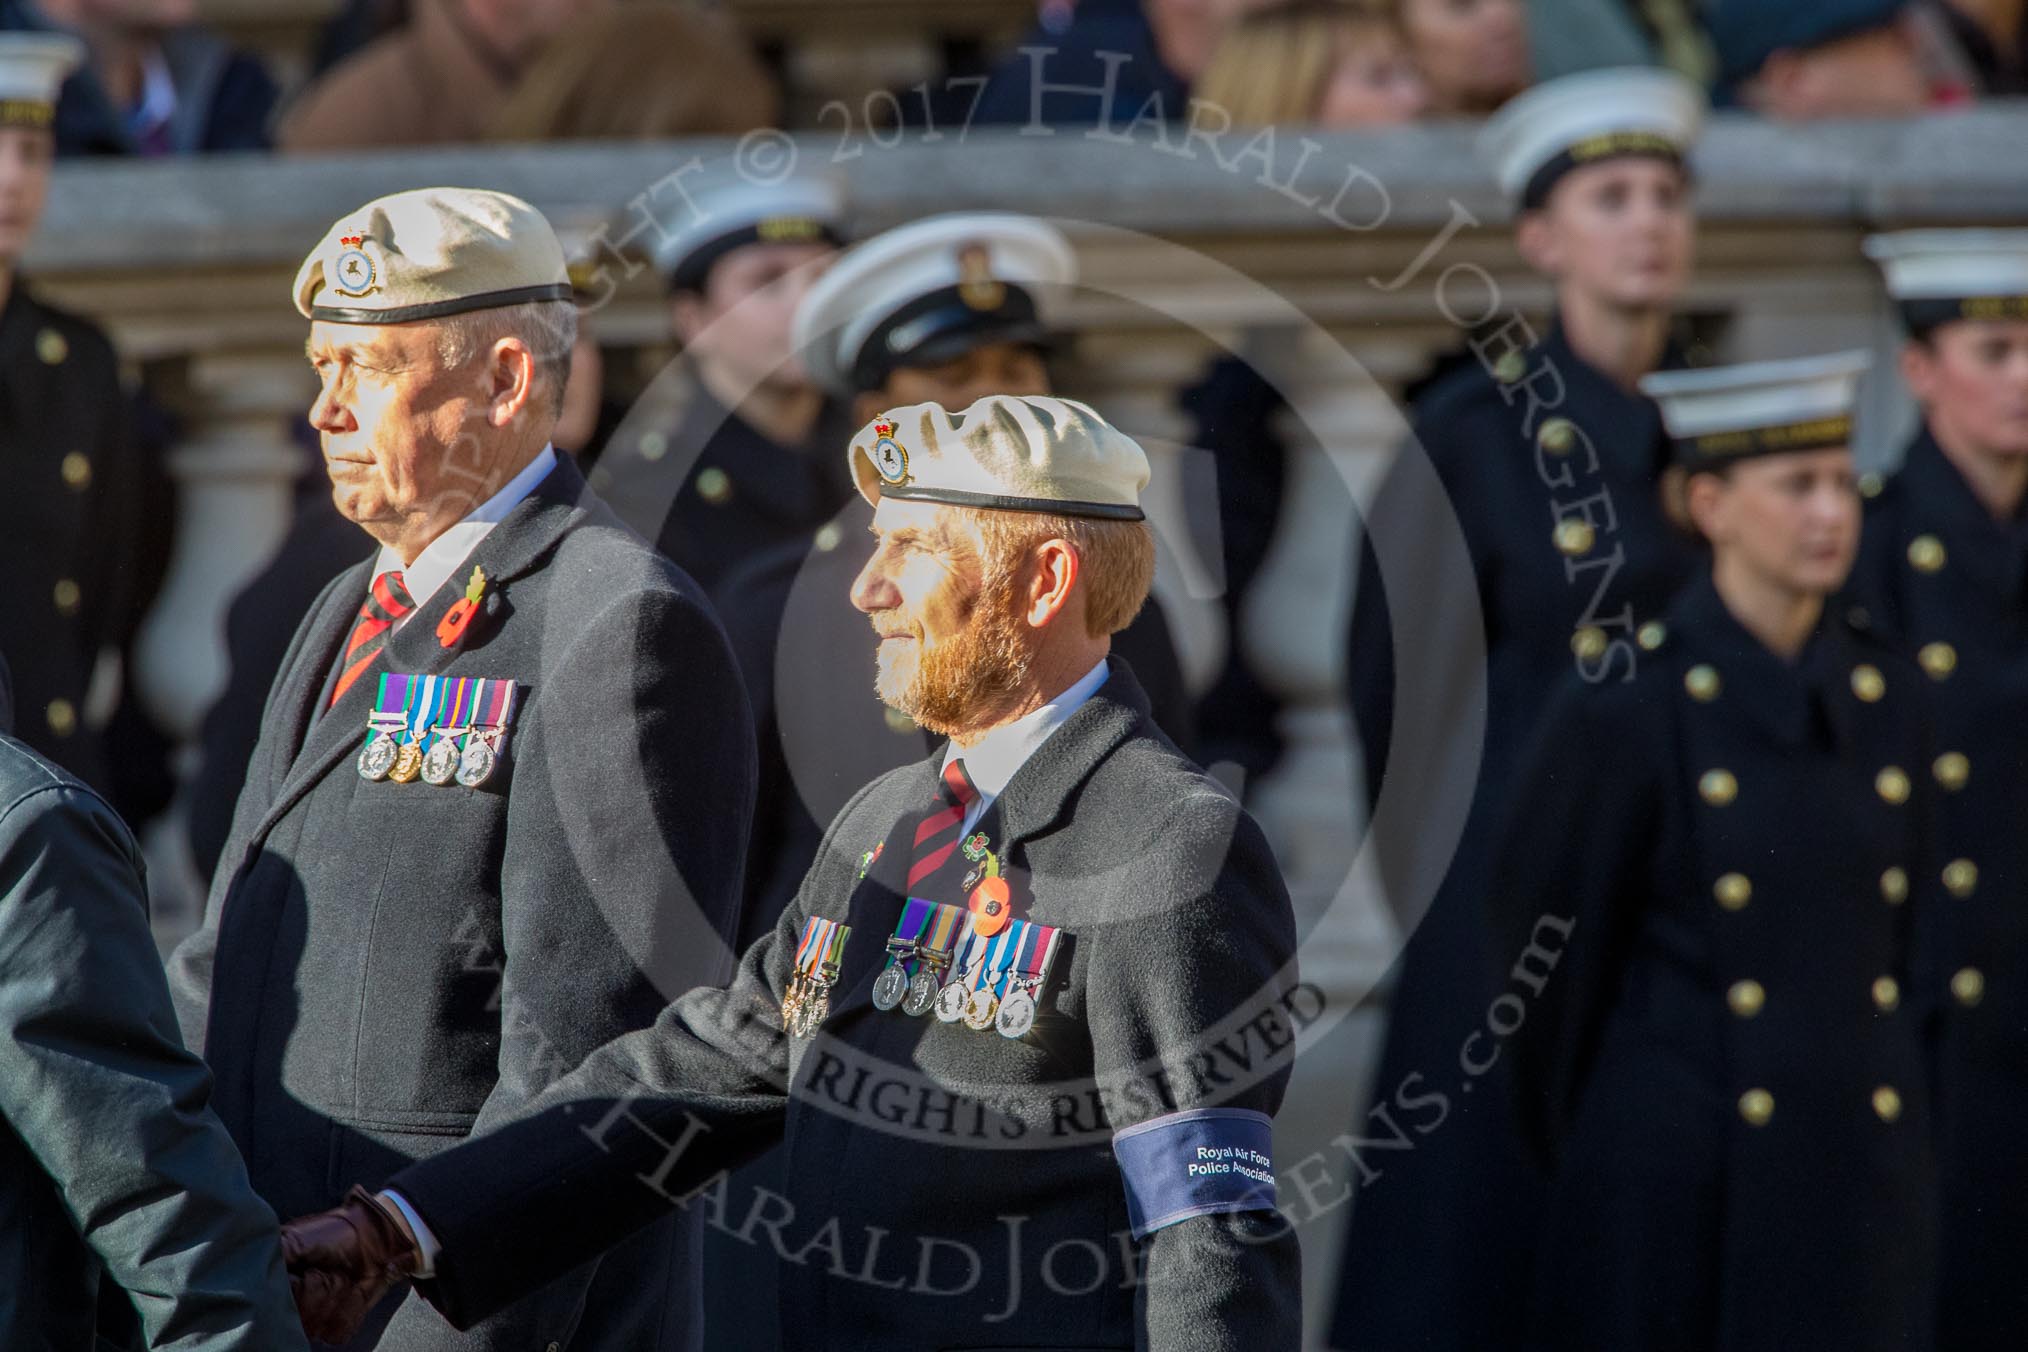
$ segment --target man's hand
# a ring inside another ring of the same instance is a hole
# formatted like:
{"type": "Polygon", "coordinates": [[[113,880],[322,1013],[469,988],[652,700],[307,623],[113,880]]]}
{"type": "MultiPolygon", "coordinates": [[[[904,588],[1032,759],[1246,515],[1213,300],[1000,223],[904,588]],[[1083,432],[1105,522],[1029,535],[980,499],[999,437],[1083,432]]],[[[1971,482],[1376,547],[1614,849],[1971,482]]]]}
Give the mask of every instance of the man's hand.
{"type": "Polygon", "coordinates": [[[421,1266],[421,1254],[398,1215],[360,1187],[354,1187],[339,1208],[293,1220],[282,1227],[282,1246],[297,1307],[306,1334],[317,1342],[342,1343],[350,1339],[373,1307],[390,1288],[404,1281],[421,1266]]]}

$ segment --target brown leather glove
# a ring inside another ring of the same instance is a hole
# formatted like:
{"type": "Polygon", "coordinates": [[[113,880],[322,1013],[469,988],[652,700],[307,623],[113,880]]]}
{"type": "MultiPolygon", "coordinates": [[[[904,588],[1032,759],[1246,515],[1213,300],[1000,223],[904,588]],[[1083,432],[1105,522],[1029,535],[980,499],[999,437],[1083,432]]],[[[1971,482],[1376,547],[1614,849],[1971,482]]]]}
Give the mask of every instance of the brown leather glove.
{"type": "Polygon", "coordinates": [[[421,1255],[407,1229],[390,1209],[356,1185],[338,1208],[293,1220],[282,1226],[282,1248],[304,1333],[317,1342],[343,1343],[351,1338],[372,1308],[390,1288],[408,1279],[421,1265],[421,1255]]]}

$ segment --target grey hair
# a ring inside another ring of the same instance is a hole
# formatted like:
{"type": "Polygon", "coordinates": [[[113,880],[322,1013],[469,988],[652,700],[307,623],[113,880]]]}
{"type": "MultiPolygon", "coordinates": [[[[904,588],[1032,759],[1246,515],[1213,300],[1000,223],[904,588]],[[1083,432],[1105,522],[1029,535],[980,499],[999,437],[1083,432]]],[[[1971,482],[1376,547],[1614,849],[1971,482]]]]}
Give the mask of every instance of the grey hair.
{"type": "Polygon", "coordinates": [[[504,337],[518,338],[528,345],[534,359],[537,382],[553,416],[561,414],[578,328],[576,303],[568,300],[544,300],[466,312],[437,320],[438,355],[447,368],[461,367],[504,337]]]}

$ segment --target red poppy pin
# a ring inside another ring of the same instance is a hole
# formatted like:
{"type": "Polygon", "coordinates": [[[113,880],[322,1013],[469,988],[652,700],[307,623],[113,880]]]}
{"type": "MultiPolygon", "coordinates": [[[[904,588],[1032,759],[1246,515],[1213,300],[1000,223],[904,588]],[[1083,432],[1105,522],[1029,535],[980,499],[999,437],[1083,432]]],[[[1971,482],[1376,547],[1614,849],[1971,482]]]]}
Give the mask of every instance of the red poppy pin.
{"type": "Polygon", "coordinates": [[[437,627],[436,634],[443,648],[452,649],[460,643],[477,612],[487,581],[483,569],[475,566],[464,596],[451,606],[437,627]]]}

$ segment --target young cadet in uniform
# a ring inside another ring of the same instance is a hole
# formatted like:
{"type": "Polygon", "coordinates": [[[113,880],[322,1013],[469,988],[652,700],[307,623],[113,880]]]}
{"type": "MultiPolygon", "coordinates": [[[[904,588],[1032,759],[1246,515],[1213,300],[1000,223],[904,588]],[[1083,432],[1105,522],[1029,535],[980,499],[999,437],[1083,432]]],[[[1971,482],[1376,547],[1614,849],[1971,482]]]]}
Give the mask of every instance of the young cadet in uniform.
{"type": "Polygon", "coordinates": [[[133,628],[134,547],[140,487],[114,351],[96,326],[38,301],[19,274],[19,263],[45,206],[55,149],[52,123],[59,86],[85,55],[80,42],[66,35],[0,33],[0,453],[6,459],[10,489],[0,504],[0,641],[13,661],[21,739],[104,792],[111,787],[107,752],[87,698],[102,651],[123,647],[133,628]]]}
{"type": "MultiPolygon", "coordinates": [[[[285,1352],[306,1347],[285,1279],[274,1213],[254,1194],[232,1141],[207,1105],[211,1077],[181,1041],[148,921],[144,864],[130,833],[105,800],[10,736],[0,735],[0,1348],[68,1352],[123,1346],[137,1317],[145,1346],[207,1352],[285,1352]]],[[[0,662],[0,731],[7,725],[5,664],[0,662]]]]}
{"type": "MultiPolygon", "coordinates": [[[[186,1034],[218,1074],[217,1110],[247,1156],[256,1190],[285,1215],[317,1208],[502,1120],[599,1045],[652,1020],[673,994],[722,979],[730,961],[754,774],[751,723],[724,636],[698,587],[621,525],[549,442],[566,378],[576,316],[560,244],[529,204],[494,192],[431,188],[380,198],[343,217],[305,260],[293,290],[322,390],[311,409],[339,510],[376,541],[380,552],[334,578],[306,615],[264,707],[242,711],[263,725],[201,928],[176,954],[176,991],[186,1034]]],[[[696,1321],[669,1310],[694,1284],[695,1238],[672,1220],[521,1302],[462,1337],[417,1304],[379,1309],[358,1347],[435,1350],[558,1344],[623,1352],[694,1346],[696,1321]]]]}
{"type": "MultiPolygon", "coordinates": [[[[1047,222],[1013,213],[954,213],[921,220],[877,236],[851,249],[813,288],[796,315],[796,345],[818,383],[852,400],[857,422],[864,423],[883,409],[927,401],[955,411],[990,393],[1045,396],[1055,393],[1048,356],[1061,335],[1054,321],[1077,278],[1076,254],[1063,234],[1047,222]]],[[[1129,660],[1151,700],[1158,726],[1187,749],[1195,739],[1191,703],[1162,605],[1152,598],[1118,637],[1116,648],[1129,660]]]]}
{"type": "Polygon", "coordinates": [[[1932,766],[1925,677],[1828,599],[1853,565],[1861,508],[1847,440],[1864,353],[1652,376],[1684,472],[1687,513],[1711,547],[1711,566],[1670,607],[1652,657],[1625,682],[1565,682],[1518,774],[1487,897],[1503,965],[1516,1028],[1504,1041],[1525,1134],[1555,1172],[1538,1231],[1511,1237],[1536,1258],[1536,1345],[1568,1352],[1931,1348],[1935,1199],[1922,994],[1910,978],[1914,928],[1955,874],[1932,859],[1932,766]]]}
{"type": "Polygon", "coordinates": [[[1484,847],[1518,748],[1558,681],[1574,669],[1591,682],[1620,682],[1648,659],[1651,622],[1692,570],[1693,548],[1666,524],[1658,490],[1669,456],[1658,413],[1636,382],[1679,359],[1669,341],[1672,309],[1691,273],[1694,224],[1685,156],[1702,122],[1703,95],[1679,75],[1645,68],[1566,76],[1513,100],[1485,128],[1481,147],[1518,212],[1515,238],[1524,259],[1555,282],[1556,313],[1540,340],[1518,321],[1473,341],[1476,363],[1433,387],[1415,411],[1414,436],[1429,464],[1405,462],[1381,485],[1362,544],[1348,648],[1349,701],[1363,750],[1369,810],[1388,798],[1394,820],[1417,824],[1470,807],[1455,852],[1434,857],[1420,828],[1375,841],[1389,900],[1410,937],[1401,961],[1365,1135],[1412,1137],[1416,1148],[1387,1154],[1353,1206],[1335,1326],[1339,1345],[1358,1350],[1413,1346],[1487,1352],[1512,1345],[1526,1264],[1510,1238],[1532,1213],[1535,1181],[1507,1126],[1497,1064],[1464,1097],[1457,1053],[1499,991],[1488,988],[1481,899],[1484,847]],[[1418,542],[1383,576],[1371,535],[1455,513],[1469,557],[1453,560],[1418,542]],[[1415,612],[1413,647],[1396,650],[1392,629],[1397,608],[1415,612]],[[1484,708],[1484,745],[1466,744],[1451,730],[1484,708]],[[1392,754],[1412,734],[1423,749],[1392,754]]]}
{"type": "Polygon", "coordinates": [[[1941,1163],[1944,1194],[1940,1345],[1956,1349],[2014,1347],[2028,1321],[2028,1294],[2011,1270],[2028,1239],[2028,1164],[2013,1143],[2028,1109],[2028,839],[2019,816],[2028,791],[2028,490],[2028,230],[1943,230],[1899,233],[1867,241],[1909,328],[1900,369],[1922,410],[1923,423],[1895,475],[1870,498],[1849,600],[1916,658],[1932,683],[1940,743],[1953,757],[1942,811],[1969,861],[1937,919],[1935,966],[1944,1007],[1940,1070],[1941,1163]]]}
{"type": "Polygon", "coordinates": [[[771,1224],[793,1259],[782,1268],[784,1349],[1044,1348],[1293,1349],[1300,1327],[1296,1237],[1273,1208],[1270,1124],[1287,1076],[1295,938],[1290,904],[1258,826],[1156,729],[1130,668],[1107,655],[1109,638],[1142,603],[1154,569],[1154,546],[1137,501],[1149,473],[1143,450],[1080,403],[993,395],[956,415],[925,404],[885,413],[851,442],[853,474],[874,511],[875,550],[851,596],[880,635],[879,697],[952,740],[932,758],[872,782],[839,815],[791,912],[744,957],[730,988],[686,994],[650,1029],[604,1047],[511,1126],[398,1174],[387,1191],[288,1227],[299,1301],[312,1334],[339,1334],[390,1280],[419,1274],[423,1294],[460,1325],[597,1252],[731,1165],[786,1137],[786,1191],[797,1215],[771,1224]]]}
{"type": "Polygon", "coordinates": [[[801,299],[841,246],[844,205],[840,188],[827,178],[805,177],[766,187],[741,181],[697,189],[686,198],[686,212],[662,237],[653,259],[667,282],[672,329],[683,350],[628,413],[628,436],[608,449],[591,482],[624,516],[639,522],[658,548],[711,592],[742,557],[774,545],[808,541],[854,494],[834,451],[858,424],[811,381],[791,344],[792,323],[801,299]]]}

